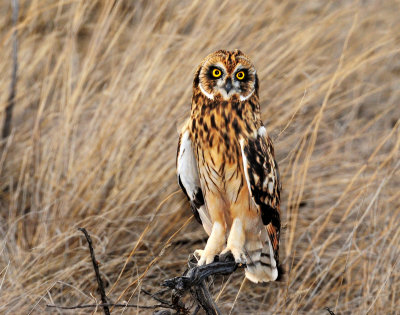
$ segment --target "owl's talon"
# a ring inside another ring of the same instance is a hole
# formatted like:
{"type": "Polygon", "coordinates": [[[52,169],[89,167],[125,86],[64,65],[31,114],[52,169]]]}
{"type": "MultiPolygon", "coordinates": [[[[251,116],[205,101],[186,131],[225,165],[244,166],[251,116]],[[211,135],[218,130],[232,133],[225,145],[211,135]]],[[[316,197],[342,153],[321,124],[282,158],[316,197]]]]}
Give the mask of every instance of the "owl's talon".
{"type": "Polygon", "coordinates": [[[237,260],[235,260],[236,262],[242,265],[246,265],[247,261],[246,255],[242,252],[240,255],[240,257],[239,261],[237,260]]]}
{"type": "Polygon", "coordinates": [[[231,251],[230,250],[220,255],[220,261],[226,262],[233,261],[235,260],[233,255],[231,251]]]}
{"type": "Polygon", "coordinates": [[[220,259],[224,261],[234,261],[238,264],[242,264],[245,265],[247,261],[246,255],[245,254],[242,250],[235,248],[231,248],[227,247],[221,252],[220,259]]]}
{"type": "Polygon", "coordinates": [[[214,262],[218,257],[217,255],[206,253],[206,251],[204,250],[195,250],[194,255],[194,256],[197,260],[197,265],[200,266],[214,262]]]}
{"type": "Polygon", "coordinates": [[[193,255],[197,261],[198,262],[200,260],[204,253],[204,250],[203,250],[197,249],[199,250],[195,250],[193,254],[193,255]]]}

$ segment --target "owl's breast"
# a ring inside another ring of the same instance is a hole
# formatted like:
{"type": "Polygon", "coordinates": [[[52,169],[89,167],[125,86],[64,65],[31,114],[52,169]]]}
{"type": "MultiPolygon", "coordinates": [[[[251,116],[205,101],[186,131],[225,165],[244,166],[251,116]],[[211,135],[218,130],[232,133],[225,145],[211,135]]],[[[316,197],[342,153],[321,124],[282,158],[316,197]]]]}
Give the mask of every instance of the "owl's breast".
{"type": "Polygon", "coordinates": [[[189,123],[189,128],[198,166],[200,178],[202,185],[206,190],[220,193],[225,192],[227,200],[236,199],[238,193],[245,182],[244,177],[243,163],[239,139],[242,137],[247,137],[252,133],[257,131],[257,120],[255,115],[250,106],[246,106],[245,102],[235,102],[220,101],[212,103],[193,103],[192,108],[191,119],[189,123]]]}
{"type": "Polygon", "coordinates": [[[241,153],[238,137],[241,132],[241,128],[239,126],[241,119],[231,111],[221,110],[218,107],[200,115],[193,115],[191,123],[191,134],[193,142],[204,155],[204,158],[216,166],[237,164],[241,153]]]}

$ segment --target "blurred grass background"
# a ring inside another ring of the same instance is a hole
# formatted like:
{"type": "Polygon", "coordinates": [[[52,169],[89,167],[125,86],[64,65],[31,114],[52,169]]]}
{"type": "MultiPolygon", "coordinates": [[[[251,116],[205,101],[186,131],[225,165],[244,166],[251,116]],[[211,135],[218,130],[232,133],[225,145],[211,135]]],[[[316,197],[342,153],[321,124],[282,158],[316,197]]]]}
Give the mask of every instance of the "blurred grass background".
{"type": "MultiPolygon", "coordinates": [[[[190,112],[191,86],[195,68],[208,53],[218,49],[240,49],[251,57],[259,73],[262,117],[273,140],[283,182],[282,210],[284,226],[281,255],[287,270],[286,282],[257,285],[243,281],[243,272],[224,279],[225,287],[216,282],[213,291],[223,312],[237,314],[328,314],[323,308],[330,307],[337,314],[400,314],[400,164],[400,2],[395,0],[333,1],[135,1],[21,0],[17,26],[19,43],[19,67],[12,135],[3,141],[0,156],[0,314],[72,313],[45,308],[47,303],[69,305],[94,302],[97,288],[86,243],[77,227],[86,227],[91,234],[110,299],[145,304],[153,303],[139,291],[143,288],[155,291],[162,279],[173,277],[183,272],[188,254],[205,245],[206,233],[191,217],[188,203],[176,183],[175,164],[178,127],[190,112]]],[[[3,119],[10,86],[12,62],[12,12],[9,0],[0,1],[0,111],[3,119]]],[[[128,308],[124,314],[147,313],[128,308]]],[[[74,314],[90,314],[87,309],[74,314]]]]}

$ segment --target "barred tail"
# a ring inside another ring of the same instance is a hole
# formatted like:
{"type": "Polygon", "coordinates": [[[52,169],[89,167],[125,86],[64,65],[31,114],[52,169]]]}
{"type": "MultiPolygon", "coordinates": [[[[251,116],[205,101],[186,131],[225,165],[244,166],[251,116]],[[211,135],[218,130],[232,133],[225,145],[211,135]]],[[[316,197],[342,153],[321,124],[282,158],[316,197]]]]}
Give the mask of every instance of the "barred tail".
{"type": "Polygon", "coordinates": [[[261,233],[261,238],[253,234],[253,236],[249,235],[247,236],[250,237],[246,240],[247,260],[246,268],[245,273],[247,278],[254,283],[274,281],[278,279],[279,274],[278,267],[278,263],[274,257],[274,253],[272,245],[267,233],[264,229],[261,233]]]}

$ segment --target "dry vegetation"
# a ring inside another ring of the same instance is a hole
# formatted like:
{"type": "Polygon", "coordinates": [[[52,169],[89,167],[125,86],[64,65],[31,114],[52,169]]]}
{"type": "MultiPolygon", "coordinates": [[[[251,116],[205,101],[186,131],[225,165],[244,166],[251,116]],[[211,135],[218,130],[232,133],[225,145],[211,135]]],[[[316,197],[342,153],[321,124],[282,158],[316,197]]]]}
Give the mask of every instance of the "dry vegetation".
{"type": "MultiPolygon", "coordinates": [[[[46,303],[64,304],[93,303],[93,296],[99,299],[87,246],[77,227],[85,227],[90,231],[110,299],[152,304],[140,291],[142,287],[155,291],[161,280],[182,273],[189,253],[205,245],[205,232],[191,217],[189,207],[176,182],[175,159],[178,126],[189,113],[193,71],[203,57],[214,50],[240,48],[252,58],[259,72],[263,119],[274,141],[283,180],[283,218],[285,226],[281,254],[288,272],[286,282],[257,285],[243,281],[243,274],[237,271],[223,290],[216,283],[214,292],[224,313],[285,314],[327,314],[323,307],[329,306],[337,314],[400,314],[400,155],[400,2],[395,0],[335,1],[136,1],[20,0],[19,31],[19,73],[12,135],[3,143],[0,155],[0,254],[0,314],[68,313],[45,308],[46,303]]],[[[0,2],[0,107],[2,118],[6,106],[11,75],[11,42],[12,30],[10,0],[0,2]]],[[[145,313],[129,308],[124,314],[145,313]]],[[[80,314],[89,314],[91,310],[81,310],[80,314]]]]}

